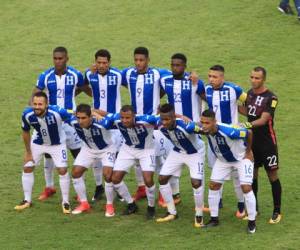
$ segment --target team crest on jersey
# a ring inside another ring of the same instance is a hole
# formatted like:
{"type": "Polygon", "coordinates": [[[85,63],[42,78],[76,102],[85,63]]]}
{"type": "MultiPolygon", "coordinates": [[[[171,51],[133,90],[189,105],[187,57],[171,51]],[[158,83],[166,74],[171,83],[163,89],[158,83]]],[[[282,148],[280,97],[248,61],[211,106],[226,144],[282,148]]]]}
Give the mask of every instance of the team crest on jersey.
{"type": "Polygon", "coordinates": [[[71,75],[67,75],[66,78],[66,85],[74,85],[74,77],[71,75]]]}
{"type": "Polygon", "coordinates": [[[190,81],[188,80],[182,80],[182,89],[185,90],[190,90],[190,81]]]}
{"type": "Polygon", "coordinates": [[[147,84],[153,84],[154,82],[154,75],[152,74],[144,74],[144,83],[147,84]]]}

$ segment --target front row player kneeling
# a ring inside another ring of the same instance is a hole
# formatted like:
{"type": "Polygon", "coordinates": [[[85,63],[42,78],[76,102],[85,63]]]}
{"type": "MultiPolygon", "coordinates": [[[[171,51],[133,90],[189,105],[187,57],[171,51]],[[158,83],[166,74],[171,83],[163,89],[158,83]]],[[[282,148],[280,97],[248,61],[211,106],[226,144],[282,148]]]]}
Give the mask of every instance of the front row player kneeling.
{"type": "Polygon", "coordinates": [[[208,200],[210,211],[211,219],[206,225],[206,227],[214,227],[219,225],[218,213],[219,207],[220,194],[219,190],[224,182],[233,170],[237,170],[242,190],[244,194],[245,201],[248,214],[248,226],[247,228],[249,233],[255,233],[256,229],[255,219],[256,215],[256,200],[252,190],[253,170],[254,167],[253,162],[253,156],[251,148],[252,142],[252,132],[244,128],[238,128],[225,124],[216,122],[215,114],[212,110],[207,110],[202,113],[201,121],[203,128],[203,132],[207,135],[210,148],[217,158],[217,159],[212,170],[211,178],[209,186],[209,193],[208,200]]]}

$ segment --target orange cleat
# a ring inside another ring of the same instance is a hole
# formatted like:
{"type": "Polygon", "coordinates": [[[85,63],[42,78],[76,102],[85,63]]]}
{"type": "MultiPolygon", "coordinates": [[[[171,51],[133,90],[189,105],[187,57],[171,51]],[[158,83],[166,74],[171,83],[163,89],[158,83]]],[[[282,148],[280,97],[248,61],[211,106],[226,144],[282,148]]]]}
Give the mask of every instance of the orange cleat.
{"type": "Polygon", "coordinates": [[[90,210],[90,206],[88,202],[86,201],[82,202],[72,211],[72,214],[80,214],[84,212],[88,212],[90,210]]]}
{"type": "Polygon", "coordinates": [[[56,193],[56,189],[53,187],[45,187],[44,191],[42,192],[38,198],[38,200],[43,201],[47,200],[48,198],[52,196],[56,193]]]}
{"type": "Polygon", "coordinates": [[[144,186],[139,186],[136,192],[133,197],[133,200],[136,201],[140,200],[144,198],[146,198],[146,187],[144,186]]]}
{"type": "Polygon", "coordinates": [[[209,207],[206,207],[204,205],[202,211],[205,213],[210,213],[210,211],[209,207]]]}
{"type": "Polygon", "coordinates": [[[105,216],[107,217],[111,217],[115,216],[115,210],[113,204],[106,204],[106,209],[105,216]]]}

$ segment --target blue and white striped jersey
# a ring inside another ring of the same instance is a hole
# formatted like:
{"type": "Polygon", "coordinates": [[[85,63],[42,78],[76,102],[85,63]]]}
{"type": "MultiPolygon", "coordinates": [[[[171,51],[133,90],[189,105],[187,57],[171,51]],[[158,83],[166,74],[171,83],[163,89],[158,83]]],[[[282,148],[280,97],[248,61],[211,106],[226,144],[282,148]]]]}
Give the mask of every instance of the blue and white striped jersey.
{"type": "Polygon", "coordinates": [[[103,120],[99,122],[94,119],[93,119],[92,123],[89,128],[81,128],[78,122],[76,117],[73,117],[68,123],[75,128],[78,135],[85,144],[90,148],[96,150],[101,150],[111,145],[112,145],[112,135],[110,131],[105,128],[104,124],[104,120],[103,120]]]}
{"type": "Polygon", "coordinates": [[[168,99],[168,103],[174,105],[175,111],[178,114],[183,115],[188,117],[195,122],[199,122],[201,114],[201,104],[202,104],[200,96],[201,94],[205,94],[204,82],[201,79],[196,86],[193,85],[191,80],[189,80],[189,74],[185,72],[183,79],[175,79],[173,75],[169,75],[161,77],[161,85],[167,95],[168,99]]]}
{"type": "Polygon", "coordinates": [[[157,121],[156,117],[152,115],[136,115],[135,120],[135,124],[133,128],[127,128],[122,124],[120,114],[116,113],[117,114],[111,114],[107,115],[104,119],[104,126],[108,129],[112,129],[116,127],[118,128],[123,136],[125,144],[131,147],[139,149],[145,149],[154,148],[154,142],[153,131],[157,121]]]}
{"type": "Polygon", "coordinates": [[[45,90],[48,96],[50,105],[57,105],[63,108],[70,110],[76,110],[75,97],[75,91],[76,87],[80,87],[84,85],[83,76],[81,72],[70,66],[67,66],[66,73],[60,76],[55,74],[55,68],[53,67],[43,72],[39,77],[36,84],[36,87],[41,90],[45,90]]]}
{"type": "Polygon", "coordinates": [[[212,151],[218,159],[224,162],[235,162],[243,159],[245,155],[246,148],[247,142],[248,130],[244,128],[238,128],[232,125],[221,123],[217,123],[218,129],[216,135],[207,135],[208,139],[209,145],[212,151]]]}
{"type": "Polygon", "coordinates": [[[30,131],[30,125],[36,130],[35,136],[31,139],[33,139],[33,143],[41,145],[57,145],[65,143],[66,137],[65,133],[62,127],[63,121],[67,121],[67,120],[71,119],[71,115],[67,111],[66,109],[61,108],[58,106],[49,106],[44,116],[42,117],[35,115],[33,108],[29,107],[25,109],[22,115],[22,129],[25,131],[30,131]]]}
{"type": "Polygon", "coordinates": [[[195,122],[191,122],[187,124],[182,120],[180,119],[176,119],[176,125],[174,129],[170,130],[165,128],[161,126],[160,127],[161,132],[172,142],[174,146],[173,150],[182,153],[189,154],[193,154],[198,152],[199,151],[205,150],[205,146],[200,136],[196,133],[197,125],[195,122]]]}
{"type": "Polygon", "coordinates": [[[153,115],[157,114],[160,101],[160,84],[161,72],[164,71],[154,68],[148,68],[147,72],[143,74],[139,74],[136,69],[136,68],[132,67],[123,70],[122,74],[123,78],[122,83],[123,85],[127,86],[129,91],[131,100],[131,104],[133,107],[136,114],[143,115],[153,115]]]}
{"type": "Polygon", "coordinates": [[[225,82],[220,89],[214,89],[210,84],[205,87],[206,97],[209,109],[213,110],[216,114],[216,120],[219,122],[229,124],[238,124],[238,104],[237,102],[243,92],[242,88],[232,83],[225,82]]]}
{"type": "Polygon", "coordinates": [[[122,75],[119,70],[114,68],[110,68],[106,75],[102,75],[98,73],[93,73],[88,69],[85,74],[85,78],[91,86],[93,94],[93,105],[95,109],[100,109],[110,113],[116,113],[120,111],[121,105],[121,101],[120,88],[122,81],[122,75]]]}

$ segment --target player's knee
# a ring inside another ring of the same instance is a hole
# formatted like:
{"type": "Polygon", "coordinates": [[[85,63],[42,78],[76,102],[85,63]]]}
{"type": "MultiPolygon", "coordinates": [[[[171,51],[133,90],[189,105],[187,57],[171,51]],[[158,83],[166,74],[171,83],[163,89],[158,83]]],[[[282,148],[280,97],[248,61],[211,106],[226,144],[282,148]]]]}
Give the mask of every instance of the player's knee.
{"type": "Polygon", "coordinates": [[[273,182],[277,180],[278,178],[278,176],[277,169],[273,170],[267,171],[267,174],[270,182],[273,182]]]}
{"type": "Polygon", "coordinates": [[[60,176],[61,175],[65,175],[67,172],[67,168],[57,168],[57,170],[60,176]]]}
{"type": "Polygon", "coordinates": [[[111,179],[112,183],[115,184],[119,184],[122,180],[122,176],[117,172],[113,172],[111,179]]]}
{"type": "Polygon", "coordinates": [[[191,179],[191,181],[192,187],[196,189],[200,187],[202,182],[201,180],[193,179],[191,179]]]}
{"type": "Polygon", "coordinates": [[[81,169],[82,168],[76,167],[75,166],[72,170],[72,178],[76,178],[74,179],[79,178],[82,176],[83,172],[81,169]]]}
{"type": "Polygon", "coordinates": [[[24,173],[32,173],[34,169],[34,167],[24,167],[23,170],[24,173]]]}
{"type": "Polygon", "coordinates": [[[159,180],[159,184],[162,185],[166,185],[168,182],[170,177],[168,176],[160,175],[158,179],[159,180]]]}
{"type": "Polygon", "coordinates": [[[212,190],[219,190],[221,188],[222,184],[220,183],[215,182],[211,181],[209,184],[209,188],[212,190]]]}
{"type": "Polygon", "coordinates": [[[104,168],[103,171],[103,175],[106,182],[109,183],[112,181],[112,168],[111,170],[104,168]]]}
{"type": "Polygon", "coordinates": [[[241,188],[244,194],[248,193],[252,190],[252,186],[250,185],[243,185],[242,183],[241,188]]]}

